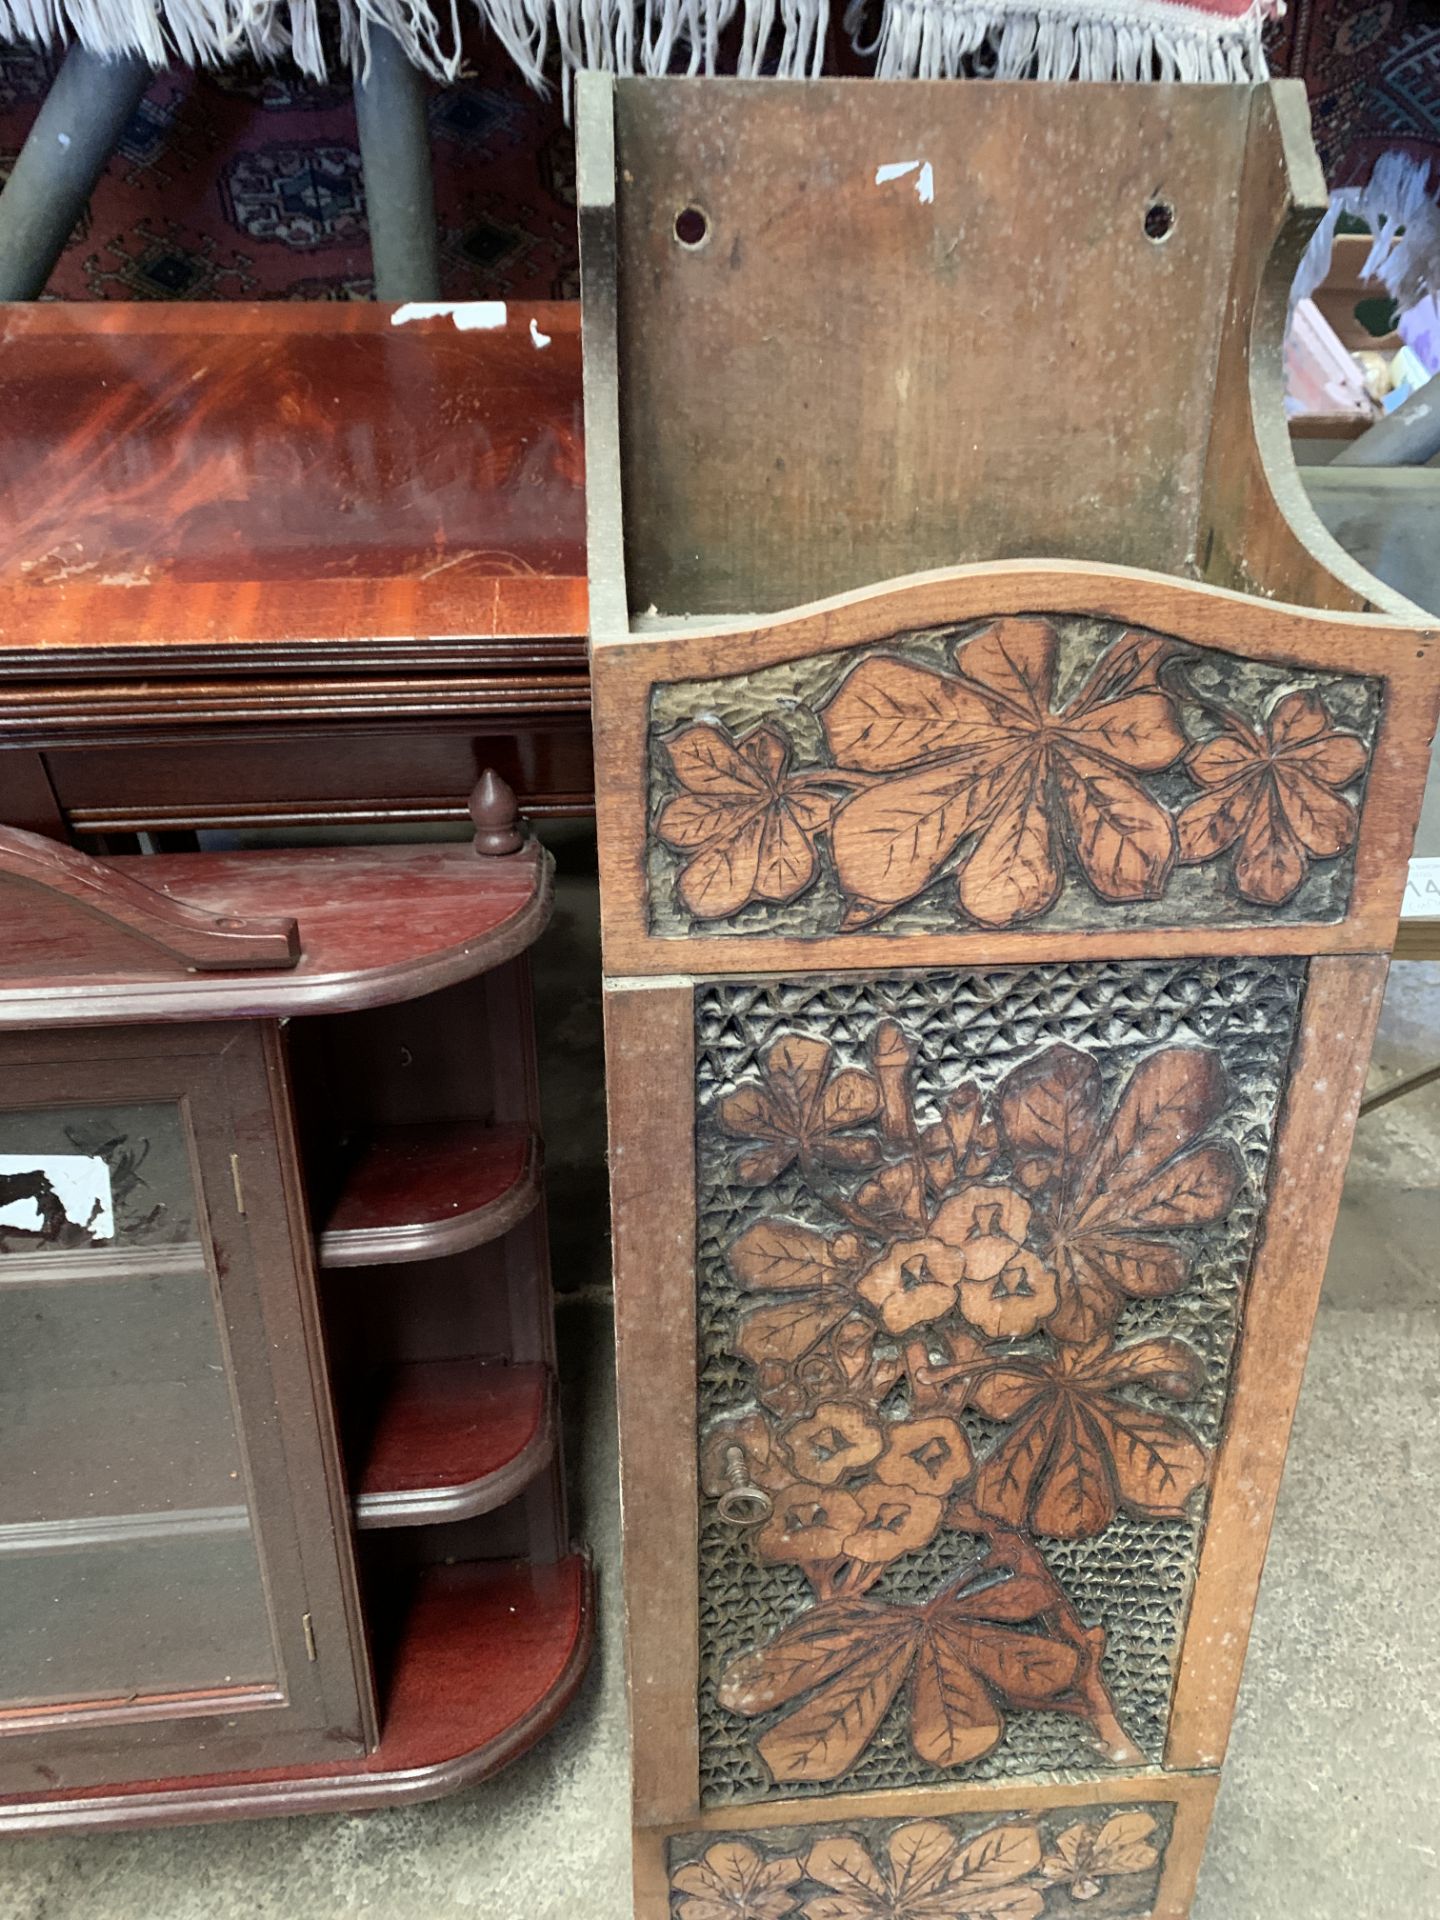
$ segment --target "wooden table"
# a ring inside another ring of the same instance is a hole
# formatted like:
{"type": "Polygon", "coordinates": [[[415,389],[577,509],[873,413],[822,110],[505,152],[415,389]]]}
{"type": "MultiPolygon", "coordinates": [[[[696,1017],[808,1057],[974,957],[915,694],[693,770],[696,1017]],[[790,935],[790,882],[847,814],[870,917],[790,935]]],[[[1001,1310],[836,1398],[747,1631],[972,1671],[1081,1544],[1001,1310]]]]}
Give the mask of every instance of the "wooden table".
{"type": "Polygon", "coordinates": [[[97,305],[0,306],[0,746],[0,820],[52,833],[101,835],[180,828],[399,823],[460,819],[481,763],[497,767],[531,814],[588,811],[591,795],[578,306],[573,303],[421,309],[365,305],[97,305]]]}

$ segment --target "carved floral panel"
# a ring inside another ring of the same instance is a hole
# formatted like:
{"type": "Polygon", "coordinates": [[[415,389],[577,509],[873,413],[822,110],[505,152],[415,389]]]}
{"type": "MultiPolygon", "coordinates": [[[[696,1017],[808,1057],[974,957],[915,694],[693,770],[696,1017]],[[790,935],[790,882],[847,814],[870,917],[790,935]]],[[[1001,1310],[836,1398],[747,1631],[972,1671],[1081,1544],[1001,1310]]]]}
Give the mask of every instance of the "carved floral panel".
{"type": "Polygon", "coordinates": [[[1102,1806],[980,1816],[770,1829],[733,1835],[693,1834],[674,1837],[667,1846],[672,1920],[902,1920],[1078,1920],[1079,1916],[1104,1915],[1116,1920],[1145,1920],[1156,1903],[1175,1813],[1172,1802],[1149,1805],[1102,1806]]]}
{"type": "Polygon", "coordinates": [[[1379,680],[1266,665],[1095,618],[1018,616],[900,635],[885,644],[790,662],[740,677],[657,686],[652,695],[648,885],[651,930],[663,936],[748,933],[817,937],[844,932],[1252,924],[1270,919],[1339,920],[1349,901],[1355,835],[1380,712],[1379,680]]]}
{"type": "Polygon", "coordinates": [[[1161,1763],[1169,1701],[1305,966],[1276,958],[1064,965],[888,978],[715,983],[697,988],[701,1551],[701,1783],[704,1802],[1161,1763]]]}

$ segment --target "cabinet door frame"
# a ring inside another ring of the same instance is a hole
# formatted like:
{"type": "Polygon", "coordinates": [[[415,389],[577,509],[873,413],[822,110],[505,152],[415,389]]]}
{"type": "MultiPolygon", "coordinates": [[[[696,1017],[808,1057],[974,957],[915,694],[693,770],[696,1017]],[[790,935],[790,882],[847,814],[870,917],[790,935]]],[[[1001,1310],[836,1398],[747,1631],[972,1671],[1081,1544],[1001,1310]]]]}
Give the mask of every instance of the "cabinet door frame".
{"type": "Polygon", "coordinates": [[[29,1713],[0,1713],[0,1793],[77,1789],[128,1780],[317,1764],[370,1751],[377,1740],[373,1688],[361,1615],[349,1514],[327,1375],[309,1232],[277,1025],[273,1022],[209,1023],[0,1035],[0,1104],[8,1111],[140,1101],[177,1104],[188,1139],[200,1231],[223,1347],[261,1577],[276,1656],[276,1685],[240,1702],[220,1690],[121,1706],[63,1704],[29,1713]]]}

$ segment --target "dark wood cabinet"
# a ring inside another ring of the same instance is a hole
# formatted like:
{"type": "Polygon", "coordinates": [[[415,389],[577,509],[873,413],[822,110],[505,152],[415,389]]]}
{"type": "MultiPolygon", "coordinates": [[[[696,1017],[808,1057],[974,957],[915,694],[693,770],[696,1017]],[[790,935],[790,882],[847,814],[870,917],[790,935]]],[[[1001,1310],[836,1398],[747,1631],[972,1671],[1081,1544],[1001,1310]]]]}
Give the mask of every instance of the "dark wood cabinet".
{"type": "Polygon", "coordinates": [[[533,845],[487,859],[465,846],[139,859],[107,866],[0,829],[0,1815],[0,1831],[369,1804],[424,1797],[481,1776],[537,1736],[573,1692],[589,1650],[589,1567],[569,1547],[560,1464],[527,946],[548,917],[549,862],[533,845]]]}

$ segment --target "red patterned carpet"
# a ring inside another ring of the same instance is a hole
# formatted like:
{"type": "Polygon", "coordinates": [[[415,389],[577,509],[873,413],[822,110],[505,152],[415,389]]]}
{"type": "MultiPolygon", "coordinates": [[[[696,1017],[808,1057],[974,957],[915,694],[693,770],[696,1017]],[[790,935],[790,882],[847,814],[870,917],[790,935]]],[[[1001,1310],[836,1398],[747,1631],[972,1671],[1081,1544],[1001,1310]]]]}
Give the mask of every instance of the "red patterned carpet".
{"type": "MultiPolygon", "coordinates": [[[[370,258],[353,109],[348,88],[319,86],[295,74],[234,69],[219,77],[176,69],[157,79],[132,122],[50,284],[50,296],[66,299],[265,299],[366,298],[371,293],[370,258]]],[[[474,78],[431,94],[430,119],[447,297],[577,297],[573,144],[556,99],[542,100],[523,84],[498,45],[480,40],[473,53],[474,78]]],[[[49,83],[50,65],[37,53],[0,52],[0,176],[8,169],[49,83]]]]}
{"type": "MultiPolygon", "coordinates": [[[[133,121],[51,283],[50,296],[68,299],[364,298],[371,292],[363,190],[349,93],[282,73],[235,70],[216,78],[177,69],[157,80],[133,121]]],[[[477,32],[471,52],[472,78],[431,95],[431,123],[447,297],[574,297],[577,291],[573,147],[556,99],[542,100],[525,87],[495,42],[477,32]]],[[[1393,145],[1440,161],[1440,0],[1291,0],[1289,13],[1269,31],[1271,70],[1305,77],[1326,175],[1336,185],[1365,180],[1376,154],[1393,145]]],[[[0,51],[0,176],[22,141],[49,80],[50,66],[38,53],[0,51]]]]}

